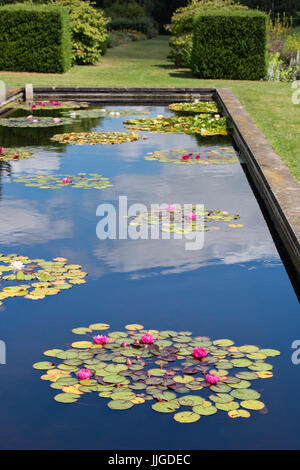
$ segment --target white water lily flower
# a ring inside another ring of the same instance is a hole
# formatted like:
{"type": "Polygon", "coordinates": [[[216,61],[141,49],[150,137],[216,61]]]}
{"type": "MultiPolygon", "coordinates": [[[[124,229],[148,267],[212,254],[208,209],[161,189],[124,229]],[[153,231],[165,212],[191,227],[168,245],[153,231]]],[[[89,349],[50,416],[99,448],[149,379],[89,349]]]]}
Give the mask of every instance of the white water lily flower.
{"type": "Polygon", "coordinates": [[[15,271],[20,271],[24,269],[24,264],[20,261],[13,261],[10,266],[11,266],[11,268],[15,271]]]}
{"type": "Polygon", "coordinates": [[[76,112],[71,112],[70,115],[71,118],[76,118],[76,112]]]}

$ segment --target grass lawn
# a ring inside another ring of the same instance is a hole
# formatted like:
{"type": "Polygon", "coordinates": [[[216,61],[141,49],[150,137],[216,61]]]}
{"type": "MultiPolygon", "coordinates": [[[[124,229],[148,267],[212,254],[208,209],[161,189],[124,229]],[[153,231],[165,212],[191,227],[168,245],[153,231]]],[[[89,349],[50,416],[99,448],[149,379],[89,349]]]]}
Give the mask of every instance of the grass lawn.
{"type": "Polygon", "coordinates": [[[292,96],[293,90],[290,83],[261,82],[218,80],[201,80],[194,78],[187,69],[179,69],[171,65],[167,60],[168,50],[168,37],[159,37],[149,41],[132,42],[109,50],[98,65],[92,66],[77,66],[63,75],[7,72],[0,72],[0,80],[4,81],[7,86],[30,83],[34,85],[107,86],[149,86],[153,87],[182,86],[190,87],[201,86],[229,87],[241,101],[274,148],[280,155],[289,167],[293,175],[300,181],[300,105],[292,104],[292,96]]]}

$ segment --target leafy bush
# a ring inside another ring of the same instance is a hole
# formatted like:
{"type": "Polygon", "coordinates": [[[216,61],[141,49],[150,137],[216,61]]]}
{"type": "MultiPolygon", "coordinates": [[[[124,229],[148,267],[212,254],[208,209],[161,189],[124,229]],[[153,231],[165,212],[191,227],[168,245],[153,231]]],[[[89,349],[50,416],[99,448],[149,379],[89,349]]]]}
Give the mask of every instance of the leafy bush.
{"type": "Polygon", "coordinates": [[[72,33],[72,63],[84,65],[97,63],[106,48],[106,41],[108,37],[107,24],[110,19],[105,17],[103,11],[93,7],[94,4],[88,0],[25,0],[26,3],[34,3],[56,5],[60,5],[67,8],[70,16],[70,21],[72,33]]]}
{"type": "Polygon", "coordinates": [[[145,8],[134,1],[119,1],[121,0],[111,3],[111,1],[104,3],[105,12],[109,17],[114,18],[128,18],[132,19],[147,16],[145,8]]]}
{"type": "Polygon", "coordinates": [[[208,10],[198,13],[194,21],[193,47],[191,59],[191,66],[193,71],[198,77],[205,78],[225,79],[258,80],[264,78],[266,71],[267,24],[268,16],[264,13],[252,10],[239,11],[227,9],[222,10],[208,10]]]}
{"type": "Polygon", "coordinates": [[[134,30],[139,31],[145,34],[148,39],[155,37],[157,34],[157,30],[153,22],[150,18],[146,17],[142,17],[133,19],[127,18],[123,18],[115,18],[110,21],[109,28],[112,30],[134,30]]]}
{"type": "Polygon", "coordinates": [[[110,33],[107,42],[107,47],[110,48],[126,43],[134,41],[146,40],[147,39],[145,34],[141,33],[140,31],[130,30],[118,30],[110,33]]]}
{"type": "Polygon", "coordinates": [[[71,36],[68,11],[64,8],[57,6],[43,6],[18,4],[5,6],[0,8],[0,67],[2,70],[36,72],[55,73],[62,73],[67,71],[71,65],[71,36]]]}
{"type": "Polygon", "coordinates": [[[178,8],[172,16],[171,23],[166,29],[171,33],[170,45],[171,51],[169,58],[174,64],[178,66],[189,67],[193,41],[193,22],[195,15],[198,12],[209,9],[223,9],[225,8],[241,10],[247,10],[246,6],[241,5],[233,0],[190,0],[187,6],[178,8]]]}

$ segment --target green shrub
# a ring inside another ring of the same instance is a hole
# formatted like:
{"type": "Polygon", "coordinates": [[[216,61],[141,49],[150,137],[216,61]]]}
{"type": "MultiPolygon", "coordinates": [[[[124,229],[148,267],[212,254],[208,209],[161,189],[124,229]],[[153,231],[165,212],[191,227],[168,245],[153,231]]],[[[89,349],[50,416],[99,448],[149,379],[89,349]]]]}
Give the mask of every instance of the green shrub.
{"type": "Polygon", "coordinates": [[[258,80],[263,78],[266,74],[267,56],[267,30],[268,16],[264,13],[252,10],[239,11],[222,9],[224,10],[207,10],[197,14],[194,21],[193,48],[191,58],[191,67],[193,71],[198,77],[205,78],[225,79],[258,80]]]}
{"type": "Polygon", "coordinates": [[[105,53],[106,45],[106,41],[108,36],[107,25],[109,18],[106,18],[102,10],[97,9],[92,6],[95,4],[87,0],[24,0],[26,3],[59,5],[67,8],[70,16],[70,20],[72,35],[72,63],[82,65],[94,64],[99,61],[101,54],[105,53]]]}
{"type": "Polygon", "coordinates": [[[109,18],[106,18],[102,10],[97,9],[92,6],[95,4],[87,0],[43,0],[44,3],[48,3],[64,5],[69,10],[72,35],[72,62],[81,65],[93,64],[99,61],[101,55],[106,50],[106,41],[108,36],[107,25],[109,18]]]}
{"type": "Polygon", "coordinates": [[[151,19],[147,17],[142,17],[133,19],[125,18],[113,18],[108,26],[112,30],[134,30],[139,31],[145,34],[148,39],[155,37],[157,34],[157,29],[151,19]]]}
{"type": "Polygon", "coordinates": [[[114,18],[128,18],[133,19],[146,16],[146,10],[140,5],[136,2],[132,0],[133,1],[118,1],[111,3],[111,1],[104,3],[104,8],[105,12],[109,17],[114,18]]]}
{"type": "Polygon", "coordinates": [[[170,43],[171,53],[170,51],[169,59],[177,66],[189,67],[193,41],[193,22],[195,14],[198,12],[209,9],[223,9],[225,8],[241,10],[247,10],[246,6],[241,5],[233,0],[190,0],[187,6],[179,8],[173,14],[170,25],[166,29],[171,33],[170,43]]]}
{"type": "Polygon", "coordinates": [[[18,4],[14,5],[8,5],[0,8],[0,69],[12,71],[42,72],[49,73],[62,73],[67,71],[71,65],[71,36],[68,11],[62,7],[29,5],[18,4]]]}

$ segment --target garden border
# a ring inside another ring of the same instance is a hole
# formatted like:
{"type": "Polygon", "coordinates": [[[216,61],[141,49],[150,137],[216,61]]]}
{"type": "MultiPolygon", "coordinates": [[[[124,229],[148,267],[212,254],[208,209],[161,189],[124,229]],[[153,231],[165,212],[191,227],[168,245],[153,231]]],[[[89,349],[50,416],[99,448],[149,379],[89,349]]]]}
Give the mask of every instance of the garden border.
{"type": "MultiPolygon", "coordinates": [[[[263,134],[256,125],[241,103],[229,88],[190,88],[176,87],[164,88],[116,87],[112,88],[104,87],[34,87],[34,99],[41,99],[53,98],[63,100],[70,100],[89,101],[94,103],[149,104],[161,104],[198,99],[202,101],[217,101],[221,106],[225,115],[231,119],[233,131],[233,137],[237,146],[245,157],[248,169],[255,187],[265,206],[271,222],[278,234],[294,271],[294,282],[300,284],[300,187],[281,158],[273,149],[263,134]]],[[[22,87],[23,95],[26,88],[22,87]]]]}

